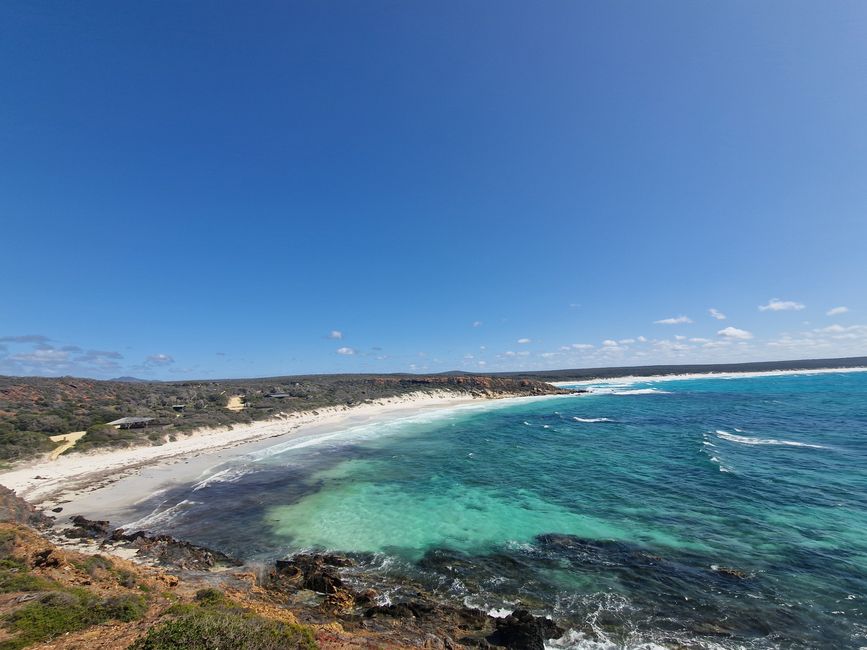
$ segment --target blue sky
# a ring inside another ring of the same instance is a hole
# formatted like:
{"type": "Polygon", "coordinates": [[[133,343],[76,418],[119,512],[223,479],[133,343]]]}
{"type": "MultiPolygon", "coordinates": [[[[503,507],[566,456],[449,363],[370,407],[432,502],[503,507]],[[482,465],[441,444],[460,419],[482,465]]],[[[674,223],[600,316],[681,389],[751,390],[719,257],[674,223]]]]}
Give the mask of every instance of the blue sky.
{"type": "Polygon", "coordinates": [[[517,370],[645,363],[708,362],[862,355],[867,353],[867,9],[863,2],[474,2],[49,3],[13,0],[0,4],[0,270],[0,373],[170,378],[247,376],[347,371],[517,370]]]}

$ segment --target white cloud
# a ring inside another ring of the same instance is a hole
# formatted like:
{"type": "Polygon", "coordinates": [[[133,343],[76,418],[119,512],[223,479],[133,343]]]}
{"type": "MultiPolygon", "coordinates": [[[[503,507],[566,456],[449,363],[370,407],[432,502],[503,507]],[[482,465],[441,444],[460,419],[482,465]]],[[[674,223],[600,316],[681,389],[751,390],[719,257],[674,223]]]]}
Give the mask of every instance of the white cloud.
{"type": "Polygon", "coordinates": [[[333,330],[328,334],[327,338],[333,340],[340,340],[344,337],[342,331],[337,330],[333,330]]]}
{"type": "Polygon", "coordinates": [[[569,346],[573,349],[578,350],[586,350],[594,348],[595,347],[591,344],[581,343],[574,343],[569,346]]]}
{"type": "Polygon", "coordinates": [[[625,338],[627,339],[622,339],[618,341],[622,345],[626,345],[635,343],[636,340],[632,338],[625,338]]]}
{"type": "Polygon", "coordinates": [[[708,312],[710,316],[718,320],[726,320],[726,315],[718,310],[714,308],[709,308],[708,312]]]}
{"type": "Polygon", "coordinates": [[[518,345],[519,344],[527,344],[531,343],[531,339],[529,338],[521,338],[517,340],[518,345]]]}
{"type": "Polygon", "coordinates": [[[478,366],[483,367],[487,365],[487,362],[483,360],[479,360],[481,361],[478,361],[478,366]]]}
{"type": "Polygon", "coordinates": [[[516,356],[516,353],[513,351],[507,351],[503,354],[505,354],[505,356],[512,357],[516,356]]]}
{"type": "Polygon", "coordinates": [[[170,355],[159,353],[147,357],[146,362],[150,364],[163,365],[174,363],[174,359],[170,355]]]}
{"type": "Polygon", "coordinates": [[[689,341],[693,343],[707,343],[710,341],[709,340],[705,338],[695,337],[694,338],[690,338],[689,341]]]}
{"type": "Polygon", "coordinates": [[[826,312],[826,316],[833,316],[843,314],[848,312],[850,310],[844,306],[839,306],[831,309],[826,312]]]}
{"type": "Polygon", "coordinates": [[[66,351],[50,348],[39,348],[29,353],[23,353],[11,356],[12,360],[21,362],[39,364],[54,364],[60,362],[64,362],[69,359],[70,353],[66,351]]]}
{"type": "Polygon", "coordinates": [[[618,345],[617,341],[609,339],[603,341],[602,345],[605,347],[609,348],[613,347],[617,347],[618,345]]]}
{"type": "Polygon", "coordinates": [[[472,323],[472,327],[477,328],[483,325],[482,321],[477,320],[472,323]]]}
{"type": "Polygon", "coordinates": [[[730,339],[736,339],[745,340],[753,338],[753,334],[748,331],[730,326],[716,332],[718,335],[730,339]]]}
{"type": "Polygon", "coordinates": [[[689,317],[682,315],[676,317],[672,317],[655,321],[653,322],[656,324],[672,325],[683,324],[688,324],[693,322],[689,317]]]}
{"type": "Polygon", "coordinates": [[[637,337],[637,341],[642,343],[646,343],[648,340],[647,338],[642,335],[637,337]]]}
{"type": "Polygon", "coordinates": [[[769,301],[767,305],[761,305],[757,308],[761,311],[795,311],[804,309],[806,305],[793,301],[784,301],[774,298],[769,301]]]}
{"type": "Polygon", "coordinates": [[[543,358],[551,358],[557,356],[558,353],[554,352],[544,352],[539,355],[543,358]]]}
{"type": "Polygon", "coordinates": [[[350,347],[344,347],[346,346],[339,348],[335,351],[339,354],[344,355],[352,355],[356,354],[356,350],[350,347]]]}
{"type": "Polygon", "coordinates": [[[682,335],[675,335],[675,340],[680,341],[686,340],[687,337],[682,335]]]}

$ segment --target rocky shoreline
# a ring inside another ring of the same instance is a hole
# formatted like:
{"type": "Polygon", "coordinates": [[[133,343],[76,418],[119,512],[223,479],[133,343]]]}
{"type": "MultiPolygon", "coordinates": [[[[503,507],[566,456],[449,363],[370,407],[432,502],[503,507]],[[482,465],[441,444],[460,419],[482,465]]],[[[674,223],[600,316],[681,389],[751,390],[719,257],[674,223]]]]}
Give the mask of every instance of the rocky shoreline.
{"type": "MultiPolygon", "coordinates": [[[[440,602],[436,597],[413,585],[414,597],[395,603],[385,602],[373,588],[351,586],[341,575],[341,569],[354,566],[354,561],[347,556],[336,554],[301,554],[277,561],[257,573],[254,586],[271,604],[289,609],[303,623],[318,626],[338,624],[345,633],[359,633],[368,639],[371,635],[399,646],[435,648],[512,648],[518,650],[543,650],[545,641],[562,636],[565,631],[549,619],[535,616],[525,609],[517,609],[506,617],[495,617],[477,609],[440,602]]],[[[238,572],[248,577],[250,568],[223,553],[165,535],[154,535],[144,531],[128,533],[121,528],[111,529],[109,521],[72,517],[72,526],[52,534],[57,542],[63,543],[67,540],[86,541],[104,553],[135,552],[129,559],[165,569],[183,579],[186,574],[210,573],[212,582],[231,584],[238,580],[238,572]]]]}
{"type": "Polygon", "coordinates": [[[354,559],[338,554],[300,554],[265,567],[251,568],[223,553],[165,535],[111,528],[110,521],[73,516],[68,527],[65,522],[44,515],[9,490],[0,487],[0,521],[27,526],[44,540],[53,544],[34,555],[33,567],[62,566],[61,552],[84,553],[93,557],[124,557],[143,567],[160,571],[162,583],[176,589],[188,582],[198,586],[204,583],[255,603],[268,611],[285,611],[301,624],[316,630],[316,640],[321,648],[414,647],[451,649],[468,648],[510,648],[518,650],[543,650],[546,640],[561,637],[565,631],[550,619],[536,616],[521,607],[505,617],[495,617],[478,609],[444,602],[416,585],[405,585],[410,596],[391,603],[372,588],[349,583],[340,572],[354,566],[354,559]]]}

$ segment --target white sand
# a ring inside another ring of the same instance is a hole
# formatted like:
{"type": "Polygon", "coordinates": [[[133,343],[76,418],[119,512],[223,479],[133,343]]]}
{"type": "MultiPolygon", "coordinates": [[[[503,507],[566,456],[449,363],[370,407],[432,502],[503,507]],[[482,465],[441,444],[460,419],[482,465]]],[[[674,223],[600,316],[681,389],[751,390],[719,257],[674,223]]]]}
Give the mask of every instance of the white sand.
{"type": "Polygon", "coordinates": [[[111,517],[166,487],[194,481],[215,466],[252,451],[298,437],[332,432],[376,421],[384,421],[413,416],[424,411],[447,408],[481,401],[468,394],[441,391],[433,393],[418,392],[350,407],[332,407],[283,415],[277,418],[229,428],[199,430],[163,445],[84,453],[69,453],[54,460],[43,460],[0,474],[0,483],[35,504],[47,510],[59,504],[63,505],[62,519],[72,514],[111,517]]]}

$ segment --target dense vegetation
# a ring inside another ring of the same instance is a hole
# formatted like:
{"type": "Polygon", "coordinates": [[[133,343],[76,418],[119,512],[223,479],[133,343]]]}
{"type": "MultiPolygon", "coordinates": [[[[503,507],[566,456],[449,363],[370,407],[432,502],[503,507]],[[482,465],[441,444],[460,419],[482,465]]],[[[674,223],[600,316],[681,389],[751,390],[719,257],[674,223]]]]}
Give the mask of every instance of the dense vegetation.
{"type": "Polygon", "coordinates": [[[545,394],[556,389],[538,381],[473,376],[351,375],[324,375],[238,380],[171,382],[101,381],[65,377],[61,378],[0,377],[0,462],[24,459],[51,450],[55,445],[47,437],[86,429],[87,433],[76,445],[76,451],[136,444],[161,444],[173,437],[196,428],[243,424],[284,413],[343,405],[347,406],[417,391],[447,390],[481,396],[545,394]],[[104,426],[109,422],[124,417],[154,418],[147,428],[127,430],[104,426]],[[239,397],[246,407],[242,410],[227,409],[230,397],[239,397]]]}

